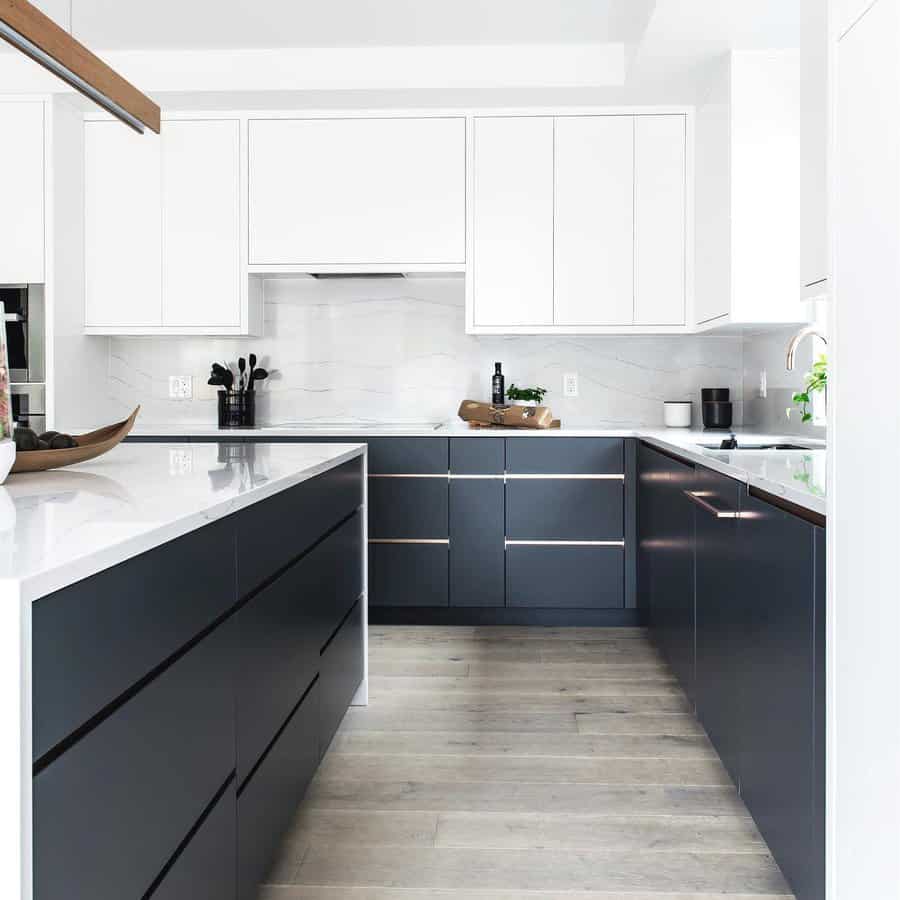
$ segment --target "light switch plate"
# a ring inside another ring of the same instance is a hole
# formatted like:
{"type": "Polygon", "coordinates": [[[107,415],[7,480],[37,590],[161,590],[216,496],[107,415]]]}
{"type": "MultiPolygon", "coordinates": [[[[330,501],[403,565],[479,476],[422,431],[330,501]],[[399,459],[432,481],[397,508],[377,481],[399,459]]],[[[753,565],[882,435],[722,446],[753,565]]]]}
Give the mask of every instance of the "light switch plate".
{"type": "Polygon", "coordinates": [[[192,399],[192,376],[188,375],[169,375],[169,399],[174,400],[188,400],[192,399]]]}
{"type": "Polygon", "coordinates": [[[579,394],[578,381],[578,376],[577,372],[572,372],[563,374],[563,395],[567,398],[577,398],[579,394]]]}

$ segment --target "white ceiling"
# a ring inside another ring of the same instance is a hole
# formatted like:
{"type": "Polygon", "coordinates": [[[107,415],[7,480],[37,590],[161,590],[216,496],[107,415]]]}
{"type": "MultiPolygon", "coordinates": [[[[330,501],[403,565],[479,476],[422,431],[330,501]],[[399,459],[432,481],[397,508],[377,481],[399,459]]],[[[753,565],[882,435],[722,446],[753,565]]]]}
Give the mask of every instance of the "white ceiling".
{"type": "MultiPolygon", "coordinates": [[[[367,46],[634,42],[641,35],[652,0],[152,0],[71,0],[73,34],[85,44],[101,50],[346,47],[367,46]]],[[[36,4],[61,25],[68,28],[70,0],[37,0],[36,4]]]]}

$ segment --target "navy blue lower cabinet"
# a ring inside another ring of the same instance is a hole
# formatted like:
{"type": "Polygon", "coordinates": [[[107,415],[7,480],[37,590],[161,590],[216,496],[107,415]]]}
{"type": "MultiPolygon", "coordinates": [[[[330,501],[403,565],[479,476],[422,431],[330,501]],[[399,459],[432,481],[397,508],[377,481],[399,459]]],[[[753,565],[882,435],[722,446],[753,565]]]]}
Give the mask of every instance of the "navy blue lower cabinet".
{"type": "Polygon", "coordinates": [[[824,818],[824,733],[822,687],[824,644],[824,578],[815,576],[824,551],[824,534],[816,526],[757,498],[743,494],[738,528],[742,562],[736,581],[744,607],[742,667],[743,671],[742,712],[744,722],[740,762],[741,794],[798,900],[821,900],[824,868],[823,840],[824,818]]]}
{"type": "Polygon", "coordinates": [[[600,540],[622,540],[624,531],[624,492],[622,479],[536,478],[519,479],[510,475],[506,487],[506,536],[511,539],[600,540]]]}
{"type": "Polygon", "coordinates": [[[624,440],[619,438],[599,438],[546,436],[542,437],[509,437],[506,442],[506,472],[520,474],[622,474],[624,470],[624,440]]]}
{"type": "Polygon", "coordinates": [[[162,877],[158,886],[152,893],[153,900],[236,900],[236,851],[237,847],[235,779],[233,775],[220,792],[187,844],[162,877]]]}
{"type": "Polygon", "coordinates": [[[425,539],[444,539],[448,537],[449,496],[447,475],[438,476],[397,477],[391,476],[369,476],[369,530],[371,538],[394,539],[414,538],[425,539]]]}
{"type": "Polygon", "coordinates": [[[317,680],[280,732],[248,780],[239,790],[237,802],[238,843],[237,890],[238,900],[256,900],[260,886],[265,880],[278,848],[283,833],[293,817],[319,762],[319,697],[317,680]]]}
{"type": "Polygon", "coordinates": [[[742,484],[705,468],[697,467],[693,492],[695,498],[696,585],[696,702],[697,714],[735,784],[739,784],[741,746],[745,736],[742,705],[744,640],[743,597],[735,575],[739,571],[737,515],[742,484]]]}
{"type": "Polygon", "coordinates": [[[449,603],[449,541],[401,543],[370,540],[369,549],[369,606],[400,607],[447,607],[449,603]]]}
{"type": "Polygon", "coordinates": [[[694,488],[694,467],[647,447],[642,447],[641,458],[643,464],[639,477],[642,484],[641,502],[638,511],[642,566],[647,567],[641,577],[647,580],[641,591],[644,602],[648,604],[651,635],[663,653],[692,703],[695,695],[694,514],[694,505],[684,492],[694,488]]]}
{"type": "MultiPolygon", "coordinates": [[[[504,486],[502,478],[492,479],[453,479],[450,486],[450,543],[449,550],[450,580],[449,595],[450,605],[456,607],[503,607],[505,603],[505,544],[504,521],[504,486]]],[[[460,439],[473,443],[481,443],[481,439],[460,439]]]]}
{"type": "Polygon", "coordinates": [[[506,563],[507,605],[513,607],[575,609],[607,609],[624,607],[624,569],[623,550],[620,546],[514,545],[507,545],[506,563]]]}
{"type": "Polygon", "coordinates": [[[363,678],[363,601],[358,601],[331,640],[322,651],[320,662],[319,697],[319,754],[324,755],[363,678]]]}
{"type": "Polygon", "coordinates": [[[234,769],[234,743],[232,679],[235,654],[234,633],[222,626],[203,640],[65,752],[36,773],[33,780],[34,896],[37,900],[113,900],[143,896],[202,815],[210,801],[234,769]]]}

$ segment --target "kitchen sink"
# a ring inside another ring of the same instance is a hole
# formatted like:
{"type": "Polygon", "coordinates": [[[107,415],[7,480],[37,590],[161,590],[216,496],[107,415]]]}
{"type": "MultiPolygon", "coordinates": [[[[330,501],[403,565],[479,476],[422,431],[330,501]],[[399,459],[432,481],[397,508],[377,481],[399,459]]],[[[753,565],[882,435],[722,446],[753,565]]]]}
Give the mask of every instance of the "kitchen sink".
{"type": "Polygon", "coordinates": [[[736,447],[722,447],[721,444],[699,444],[703,449],[720,450],[725,452],[744,451],[768,451],[777,450],[808,451],[818,449],[825,449],[822,447],[813,447],[806,445],[787,443],[753,444],[740,444],[736,447]]]}

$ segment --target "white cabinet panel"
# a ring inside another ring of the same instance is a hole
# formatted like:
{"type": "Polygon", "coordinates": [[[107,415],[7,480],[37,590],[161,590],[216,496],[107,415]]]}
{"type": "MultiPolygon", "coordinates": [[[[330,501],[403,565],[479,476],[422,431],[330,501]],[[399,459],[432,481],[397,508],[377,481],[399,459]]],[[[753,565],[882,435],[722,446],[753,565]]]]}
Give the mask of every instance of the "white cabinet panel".
{"type": "Polygon", "coordinates": [[[547,326],[553,324],[553,120],[549,117],[476,118],[474,125],[474,193],[472,282],[474,326],[547,326]]]}
{"type": "Polygon", "coordinates": [[[85,125],[85,327],[148,327],[161,325],[161,211],[160,138],[152,133],[138,134],[115,121],[89,121],[85,125]]]}
{"type": "Polygon", "coordinates": [[[165,326],[218,327],[239,327],[241,323],[240,228],[240,133],[238,120],[166,122],[162,144],[163,273],[162,290],[162,319],[165,326]]]}
{"type": "Polygon", "coordinates": [[[555,145],[555,228],[554,252],[555,324],[572,326],[632,324],[634,317],[633,271],[634,185],[634,116],[593,116],[589,117],[561,117],[556,120],[555,145]]]}
{"type": "Polygon", "coordinates": [[[840,37],[859,20],[864,13],[872,6],[875,0],[834,0],[833,8],[836,19],[835,26],[836,36],[840,37]]]}
{"type": "Polygon", "coordinates": [[[406,119],[254,120],[250,122],[250,219],[249,260],[252,265],[462,264],[465,258],[465,121],[461,118],[406,119]]]}
{"type": "Polygon", "coordinates": [[[0,283],[43,283],[44,276],[44,104],[38,101],[32,102],[0,101],[0,172],[2,176],[2,213],[0,217],[0,283]]]}
{"type": "Polygon", "coordinates": [[[634,325],[679,325],[685,323],[686,174],[685,163],[685,117],[681,115],[641,115],[635,119],[634,223],[634,325]]]}

